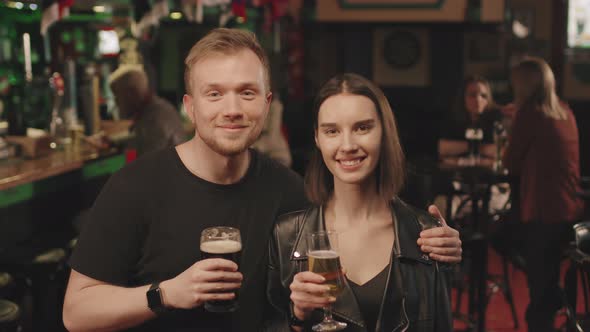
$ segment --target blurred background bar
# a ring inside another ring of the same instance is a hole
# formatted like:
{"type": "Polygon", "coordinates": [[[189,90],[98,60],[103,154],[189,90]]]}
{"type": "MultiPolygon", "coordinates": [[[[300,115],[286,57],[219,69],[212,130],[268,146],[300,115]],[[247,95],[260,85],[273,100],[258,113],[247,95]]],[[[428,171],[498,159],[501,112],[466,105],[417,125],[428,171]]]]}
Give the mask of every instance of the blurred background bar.
{"type": "MultiPolygon", "coordinates": [[[[526,284],[517,257],[488,248],[489,229],[508,212],[510,203],[489,207],[491,195],[509,194],[509,186],[495,186],[508,180],[501,174],[500,145],[486,171],[467,175],[436,166],[443,121],[450,117],[465,76],[478,75],[487,78],[498,107],[512,102],[510,68],[527,54],[544,58],[554,70],[558,94],[573,110],[579,130],[581,174],[590,176],[590,0],[289,0],[219,1],[212,5],[197,6],[198,1],[172,0],[5,0],[0,3],[0,282],[0,312],[7,311],[6,319],[0,317],[0,331],[65,331],[61,321],[61,308],[67,275],[67,258],[75,243],[84,216],[109,176],[141,154],[132,127],[135,121],[120,112],[109,82],[120,68],[137,68],[146,73],[150,90],[173,105],[183,122],[186,139],[195,134],[183,110],[184,80],[184,59],[192,45],[213,28],[222,26],[254,31],[270,57],[274,102],[267,126],[278,126],[285,143],[276,156],[262,139],[255,147],[304,174],[314,144],[311,115],[314,95],[327,79],[341,72],[355,72],[372,79],[385,91],[397,120],[404,150],[410,161],[405,199],[422,208],[439,198],[450,222],[458,218],[464,204],[472,206],[467,215],[477,219],[485,214],[486,224],[455,225],[465,227],[465,264],[458,268],[453,297],[457,330],[525,330],[524,315],[527,299],[526,284]],[[440,170],[463,186],[438,190],[440,170]]],[[[576,313],[583,314],[588,309],[574,304],[584,298],[579,295],[565,312],[559,323],[575,329],[576,313]]],[[[496,122],[493,143],[506,141],[504,123],[496,122]]],[[[573,293],[582,294],[574,270],[568,275],[573,293]]],[[[579,271],[590,271],[578,254],[571,262],[579,271]]]]}

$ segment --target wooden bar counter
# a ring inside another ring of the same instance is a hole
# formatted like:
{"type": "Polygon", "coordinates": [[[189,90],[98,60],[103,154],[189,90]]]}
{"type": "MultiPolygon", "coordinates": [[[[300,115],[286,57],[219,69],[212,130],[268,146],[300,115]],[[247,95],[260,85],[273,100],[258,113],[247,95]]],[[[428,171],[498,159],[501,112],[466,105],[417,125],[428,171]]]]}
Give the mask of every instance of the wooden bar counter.
{"type": "Polygon", "coordinates": [[[49,155],[35,159],[12,158],[0,161],[0,208],[5,207],[23,201],[28,200],[41,193],[50,193],[65,183],[74,181],[78,182],[88,180],[95,177],[114,173],[125,164],[125,157],[118,149],[98,150],[87,143],[81,142],[79,146],[67,146],[63,149],[54,150],[49,155]]]}

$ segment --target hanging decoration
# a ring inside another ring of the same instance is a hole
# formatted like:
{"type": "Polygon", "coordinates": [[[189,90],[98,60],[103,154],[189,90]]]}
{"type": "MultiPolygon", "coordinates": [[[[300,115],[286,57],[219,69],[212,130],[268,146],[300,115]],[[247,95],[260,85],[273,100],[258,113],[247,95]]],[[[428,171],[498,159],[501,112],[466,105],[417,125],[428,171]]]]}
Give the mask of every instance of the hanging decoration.
{"type": "Polygon", "coordinates": [[[288,91],[290,99],[301,100],[305,98],[304,83],[304,42],[303,33],[301,25],[292,23],[289,26],[287,30],[288,58],[288,75],[289,87],[288,91]]]}
{"type": "Polygon", "coordinates": [[[69,15],[69,9],[73,4],[75,0],[43,0],[42,5],[42,10],[41,27],[40,32],[42,36],[45,36],[47,32],[49,27],[54,23],[60,20],[69,15]]]}
{"type": "Polygon", "coordinates": [[[159,0],[155,2],[153,6],[150,7],[147,0],[134,0],[134,6],[136,10],[136,20],[132,23],[131,27],[131,31],[134,37],[138,38],[146,31],[152,26],[158,26],[160,18],[167,16],[169,13],[168,1],[164,0],[159,0]],[[139,18],[139,20],[136,24],[136,21],[139,18]]]}

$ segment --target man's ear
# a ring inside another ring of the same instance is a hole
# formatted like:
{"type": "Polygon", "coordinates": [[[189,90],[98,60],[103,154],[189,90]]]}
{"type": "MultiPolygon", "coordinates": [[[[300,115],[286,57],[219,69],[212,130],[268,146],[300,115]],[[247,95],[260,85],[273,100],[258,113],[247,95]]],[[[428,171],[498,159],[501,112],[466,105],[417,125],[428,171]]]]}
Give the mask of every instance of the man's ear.
{"type": "Polygon", "coordinates": [[[272,92],[268,92],[265,99],[266,99],[267,104],[270,105],[271,101],[272,103],[273,94],[272,92]]]}
{"type": "Polygon", "coordinates": [[[195,125],[194,105],[193,97],[189,95],[184,93],[183,100],[184,109],[192,124],[195,125]]]}

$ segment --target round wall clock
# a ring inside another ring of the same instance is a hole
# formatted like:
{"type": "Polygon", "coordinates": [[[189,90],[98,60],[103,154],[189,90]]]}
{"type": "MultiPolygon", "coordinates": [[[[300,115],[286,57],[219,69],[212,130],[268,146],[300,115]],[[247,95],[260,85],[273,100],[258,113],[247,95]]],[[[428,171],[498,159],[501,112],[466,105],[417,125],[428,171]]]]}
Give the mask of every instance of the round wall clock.
{"type": "Polygon", "coordinates": [[[399,30],[388,34],[384,37],[383,55],[386,62],[390,65],[397,68],[405,68],[410,67],[416,64],[421,56],[421,49],[419,40],[413,33],[403,30],[399,30]]]}

